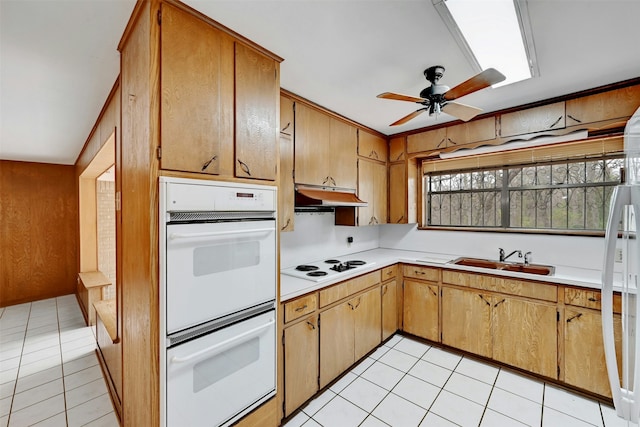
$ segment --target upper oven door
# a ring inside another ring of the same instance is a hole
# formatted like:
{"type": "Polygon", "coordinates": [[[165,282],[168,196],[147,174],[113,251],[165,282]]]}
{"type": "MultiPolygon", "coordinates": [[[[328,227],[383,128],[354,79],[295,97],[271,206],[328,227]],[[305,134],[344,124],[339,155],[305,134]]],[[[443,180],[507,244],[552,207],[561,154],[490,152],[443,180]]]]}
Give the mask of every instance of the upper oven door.
{"type": "Polygon", "coordinates": [[[167,224],[166,275],[167,333],[169,334],[266,302],[275,300],[276,292],[276,239],[275,220],[266,220],[179,224],[167,224]]]}

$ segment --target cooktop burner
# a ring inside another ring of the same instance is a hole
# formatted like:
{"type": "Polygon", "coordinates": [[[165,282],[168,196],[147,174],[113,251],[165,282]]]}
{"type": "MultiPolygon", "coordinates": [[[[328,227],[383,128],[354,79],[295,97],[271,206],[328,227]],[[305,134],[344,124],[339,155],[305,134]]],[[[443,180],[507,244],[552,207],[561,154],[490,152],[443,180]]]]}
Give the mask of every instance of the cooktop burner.
{"type": "Polygon", "coordinates": [[[323,271],[311,271],[307,273],[307,276],[316,277],[324,276],[328,274],[327,272],[323,271]]]}
{"type": "Polygon", "coordinates": [[[339,264],[340,262],[339,260],[335,259],[327,259],[329,260],[325,260],[324,262],[330,264],[339,264]]]}
{"type": "Polygon", "coordinates": [[[347,263],[345,264],[352,266],[358,266],[365,265],[366,263],[365,261],[359,260],[350,260],[345,262],[347,263]]]}
{"type": "Polygon", "coordinates": [[[312,265],[298,265],[295,269],[299,271],[311,271],[318,270],[319,267],[312,265]]]}
{"type": "Polygon", "coordinates": [[[342,272],[350,269],[355,268],[355,266],[347,265],[349,264],[340,263],[331,267],[330,269],[337,272],[342,272]]]}

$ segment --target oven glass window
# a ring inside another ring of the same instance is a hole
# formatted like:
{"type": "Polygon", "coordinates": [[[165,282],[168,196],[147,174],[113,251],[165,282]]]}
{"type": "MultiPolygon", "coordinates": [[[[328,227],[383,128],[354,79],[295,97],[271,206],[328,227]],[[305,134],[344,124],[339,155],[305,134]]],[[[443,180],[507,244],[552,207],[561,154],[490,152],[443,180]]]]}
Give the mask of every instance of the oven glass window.
{"type": "Polygon", "coordinates": [[[230,349],[220,353],[216,354],[212,357],[196,364],[193,369],[193,392],[196,393],[214,384],[220,380],[239,371],[253,363],[259,359],[260,351],[260,338],[256,337],[230,349]]]}
{"type": "Polygon", "coordinates": [[[250,241],[248,242],[235,242],[195,248],[193,258],[193,274],[195,277],[212,274],[254,266],[260,264],[260,242],[256,241],[250,241]]]}

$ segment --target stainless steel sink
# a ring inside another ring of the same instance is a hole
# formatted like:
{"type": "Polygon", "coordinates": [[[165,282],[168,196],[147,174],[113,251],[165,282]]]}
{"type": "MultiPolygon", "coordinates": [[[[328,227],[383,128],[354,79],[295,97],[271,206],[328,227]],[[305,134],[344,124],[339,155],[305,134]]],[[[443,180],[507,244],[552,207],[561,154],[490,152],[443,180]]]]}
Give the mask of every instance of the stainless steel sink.
{"type": "Polygon", "coordinates": [[[553,275],[555,271],[555,267],[547,265],[533,264],[510,263],[476,258],[461,257],[452,261],[453,264],[472,267],[516,272],[539,275],[544,275],[548,276],[553,275]]]}

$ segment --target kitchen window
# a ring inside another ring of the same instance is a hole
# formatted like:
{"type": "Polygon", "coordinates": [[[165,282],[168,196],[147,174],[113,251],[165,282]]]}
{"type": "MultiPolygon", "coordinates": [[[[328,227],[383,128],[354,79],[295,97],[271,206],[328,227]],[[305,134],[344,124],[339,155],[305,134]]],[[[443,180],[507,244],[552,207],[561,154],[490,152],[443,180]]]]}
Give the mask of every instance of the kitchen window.
{"type": "Polygon", "coordinates": [[[438,228],[468,229],[531,232],[574,232],[579,234],[600,233],[605,229],[612,189],[620,183],[620,176],[624,161],[622,153],[618,151],[578,159],[574,158],[551,161],[535,160],[531,162],[505,166],[487,166],[453,170],[429,171],[430,166],[428,161],[423,162],[423,200],[424,226],[438,228]]]}

